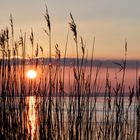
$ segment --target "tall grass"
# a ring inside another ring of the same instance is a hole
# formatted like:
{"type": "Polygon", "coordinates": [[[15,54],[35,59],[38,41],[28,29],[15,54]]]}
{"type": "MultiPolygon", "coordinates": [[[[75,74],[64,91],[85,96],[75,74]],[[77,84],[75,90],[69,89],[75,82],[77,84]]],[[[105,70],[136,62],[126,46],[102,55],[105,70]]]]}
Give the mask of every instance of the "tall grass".
{"type": "Polygon", "coordinates": [[[124,60],[120,63],[115,63],[119,68],[122,75],[121,82],[116,79],[116,85],[112,85],[112,81],[110,81],[110,75],[107,67],[105,84],[104,99],[102,109],[102,113],[98,115],[98,99],[97,95],[100,90],[98,82],[101,68],[100,64],[94,72],[93,67],[94,57],[95,37],[93,40],[91,59],[89,71],[88,70],[87,59],[88,57],[86,53],[87,49],[83,38],[81,37],[79,42],[79,36],[77,32],[77,26],[71,13],[70,16],[70,29],[73,33],[76,50],[76,61],[73,62],[72,71],[72,75],[66,75],[66,71],[67,49],[70,30],[67,35],[65,49],[65,53],[62,55],[58,44],[55,45],[55,58],[52,58],[52,46],[51,42],[52,38],[51,34],[52,30],[50,18],[47,7],[44,15],[47,25],[44,30],[48,38],[49,54],[48,59],[48,64],[45,63],[44,48],[37,43],[35,47],[34,33],[32,28],[29,40],[30,40],[32,51],[32,57],[28,59],[26,54],[27,50],[26,37],[26,33],[21,33],[18,40],[15,39],[14,32],[14,26],[12,16],[10,16],[10,31],[7,27],[0,32],[0,48],[1,52],[0,67],[0,96],[1,94],[0,103],[0,139],[8,139],[12,140],[27,139],[55,140],[53,139],[64,140],[131,140],[129,139],[140,140],[140,79],[138,76],[138,69],[136,66],[136,86],[131,85],[129,88],[129,103],[126,107],[125,100],[125,74],[127,70],[127,42],[125,42],[124,60]],[[33,107],[37,123],[35,128],[32,128],[29,111],[30,105],[27,100],[27,95],[30,98],[35,100],[33,107]],[[37,79],[30,80],[25,76],[27,67],[35,69],[41,73],[41,76],[36,78],[37,79]],[[66,85],[65,77],[68,76],[69,82],[69,93],[66,93],[66,85]],[[61,56],[64,56],[62,64],[61,56]],[[22,59],[18,58],[22,55],[22,59]],[[69,81],[73,77],[73,81],[69,81]],[[41,57],[38,58],[40,53],[41,57]],[[50,71],[47,73],[44,71],[50,71]],[[101,119],[98,119],[99,115],[101,119]]]}

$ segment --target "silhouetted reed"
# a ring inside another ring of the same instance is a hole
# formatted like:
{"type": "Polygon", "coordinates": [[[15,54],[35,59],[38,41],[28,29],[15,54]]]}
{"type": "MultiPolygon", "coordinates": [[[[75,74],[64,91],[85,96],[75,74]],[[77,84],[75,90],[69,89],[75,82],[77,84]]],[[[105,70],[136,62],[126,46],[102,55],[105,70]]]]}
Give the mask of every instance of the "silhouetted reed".
{"type": "Polygon", "coordinates": [[[93,44],[91,54],[91,61],[88,71],[87,61],[88,57],[87,53],[86,44],[83,38],[78,36],[77,27],[72,14],[70,14],[70,29],[73,33],[76,50],[76,59],[73,58],[72,66],[69,69],[69,74],[66,75],[67,66],[66,65],[68,41],[69,37],[69,30],[68,30],[65,47],[64,54],[61,54],[61,50],[59,44],[52,46],[51,42],[52,38],[51,34],[52,30],[50,18],[47,7],[44,17],[48,26],[44,30],[48,38],[49,53],[48,58],[48,62],[46,65],[46,57],[44,54],[44,47],[35,42],[33,29],[31,29],[31,33],[29,38],[32,52],[31,57],[27,58],[27,46],[26,39],[27,41],[26,33],[20,32],[19,39],[15,39],[14,30],[14,26],[12,16],[10,16],[10,26],[11,30],[7,27],[0,32],[0,49],[1,53],[0,66],[0,96],[1,94],[0,103],[0,139],[7,140],[5,139],[16,140],[22,139],[59,140],[131,140],[129,139],[140,140],[140,79],[138,75],[138,69],[136,66],[136,86],[132,85],[129,86],[129,91],[128,104],[125,104],[125,76],[127,69],[127,40],[125,43],[124,60],[120,63],[116,62],[115,64],[117,65],[122,76],[120,81],[116,79],[116,84],[113,85],[110,79],[109,68],[106,71],[106,80],[104,84],[104,97],[102,109],[102,113],[99,115],[98,108],[98,95],[100,91],[99,76],[101,68],[101,64],[98,65],[95,70],[93,69],[94,57],[95,37],[93,40],[93,44]],[[28,79],[26,76],[26,72],[28,68],[34,69],[42,74],[34,79],[28,79]],[[55,47],[55,58],[52,58],[52,47],[55,47]],[[31,117],[35,123],[36,128],[32,126],[31,117]],[[68,85],[66,85],[65,77],[69,80],[68,85]],[[63,55],[63,63],[60,62],[63,55]],[[68,91],[66,91],[66,86],[68,86],[68,91]]]}

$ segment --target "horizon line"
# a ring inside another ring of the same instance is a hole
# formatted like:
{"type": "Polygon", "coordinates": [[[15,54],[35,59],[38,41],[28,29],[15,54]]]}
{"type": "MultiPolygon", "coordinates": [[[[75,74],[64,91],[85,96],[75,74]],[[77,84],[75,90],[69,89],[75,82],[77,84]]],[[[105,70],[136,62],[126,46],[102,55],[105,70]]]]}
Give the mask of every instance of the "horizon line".
{"type": "MultiPolygon", "coordinates": [[[[117,66],[116,63],[121,64],[123,61],[123,59],[108,59],[96,58],[92,60],[93,59],[87,59],[81,60],[83,59],[81,58],[78,59],[80,65],[83,60],[83,64],[85,64],[87,66],[91,66],[91,60],[92,62],[92,66],[94,67],[101,66],[103,68],[118,68],[118,64],[117,66]]],[[[19,65],[23,63],[24,60],[25,64],[25,65],[36,64],[40,65],[44,64],[45,65],[49,64],[49,58],[45,57],[47,58],[39,57],[41,58],[23,58],[19,57],[21,58],[16,58],[4,59],[6,64],[10,59],[10,63],[12,66],[14,62],[17,61],[19,62],[15,64],[18,65],[19,65]]],[[[64,62],[65,59],[65,65],[68,66],[72,66],[72,65],[76,66],[77,64],[76,65],[77,58],[72,58],[68,57],[66,58],[59,58],[61,59],[56,58],[52,58],[52,64],[56,64],[56,61],[57,63],[59,59],[59,61],[61,66],[63,66],[64,62]]],[[[135,69],[133,68],[137,69],[135,68],[140,68],[140,60],[134,59],[130,59],[126,60],[126,68],[135,69]]],[[[0,60],[0,65],[3,65],[1,64],[3,60],[1,57],[0,60]]]]}

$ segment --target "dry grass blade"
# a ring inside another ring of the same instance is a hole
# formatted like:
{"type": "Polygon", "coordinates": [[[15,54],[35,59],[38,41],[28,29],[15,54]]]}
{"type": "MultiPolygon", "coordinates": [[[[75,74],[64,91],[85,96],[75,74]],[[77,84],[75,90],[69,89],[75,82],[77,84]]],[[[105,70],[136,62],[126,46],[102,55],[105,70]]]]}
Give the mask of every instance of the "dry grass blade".
{"type": "Polygon", "coordinates": [[[43,30],[49,37],[49,34],[47,30],[43,28],[43,30]]]}
{"type": "Polygon", "coordinates": [[[134,85],[131,89],[129,85],[129,90],[130,94],[129,99],[129,108],[131,106],[132,100],[135,92],[134,91],[134,85]]]}
{"type": "Polygon", "coordinates": [[[82,53],[85,54],[85,45],[84,44],[82,36],[81,39],[81,45],[82,53]]]}
{"type": "Polygon", "coordinates": [[[127,41],[125,41],[125,56],[127,56],[127,41]]]}
{"type": "Polygon", "coordinates": [[[12,37],[14,36],[14,32],[13,23],[13,19],[11,13],[10,16],[10,25],[11,25],[12,37]]]}
{"type": "Polygon", "coordinates": [[[49,15],[47,5],[46,8],[46,14],[45,12],[44,16],[46,20],[49,31],[50,33],[51,29],[50,16],[49,15]]]}
{"type": "Polygon", "coordinates": [[[74,38],[76,42],[77,36],[77,31],[75,22],[71,13],[70,14],[71,22],[69,23],[71,30],[74,34],[74,38]]]}
{"type": "Polygon", "coordinates": [[[30,40],[33,47],[34,38],[33,29],[31,27],[31,31],[30,40]]]}
{"type": "Polygon", "coordinates": [[[38,46],[38,42],[37,44],[35,53],[36,55],[37,58],[39,51],[38,46]]]}
{"type": "Polygon", "coordinates": [[[119,72],[123,70],[124,70],[124,63],[122,64],[117,62],[113,63],[118,66],[119,66],[119,72]]]}

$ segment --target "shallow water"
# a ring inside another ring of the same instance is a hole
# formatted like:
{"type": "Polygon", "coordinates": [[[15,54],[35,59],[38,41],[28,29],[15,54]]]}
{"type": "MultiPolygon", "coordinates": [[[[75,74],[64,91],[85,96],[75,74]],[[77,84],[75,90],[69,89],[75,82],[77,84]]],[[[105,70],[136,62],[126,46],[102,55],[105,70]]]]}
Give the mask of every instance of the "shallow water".
{"type": "MultiPolygon", "coordinates": [[[[48,97],[45,97],[43,100],[43,97],[31,96],[26,96],[28,97],[24,97],[25,105],[23,110],[21,110],[23,115],[24,113],[26,118],[26,124],[26,125],[28,132],[28,133],[31,137],[32,140],[35,139],[39,139],[39,131],[41,123],[43,123],[43,113],[46,112],[47,111],[48,103],[48,97]],[[44,111],[44,112],[43,112],[42,108],[44,103],[44,111]]],[[[71,97],[67,97],[61,98],[61,102],[65,104],[64,105],[63,107],[60,107],[60,97],[53,97],[52,100],[53,105],[52,106],[52,122],[54,119],[55,116],[56,118],[56,107],[59,107],[57,108],[58,114],[60,110],[58,109],[63,109],[64,113],[64,120],[65,120],[64,124],[68,125],[68,111],[70,111],[70,106],[69,108],[71,101],[71,97]],[[56,106],[56,101],[58,101],[58,106],[56,106]]],[[[106,106],[105,106],[104,101],[105,98],[103,97],[97,97],[96,106],[96,118],[97,123],[101,124],[104,123],[103,120],[103,108],[107,107],[107,103],[106,106]]],[[[131,124],[133,124],[135,119],[136,105],[135,99],[134,98],[131,106],[128,111],[128,122],[131,124]]],[[[94,97],[90,97],[89,101],[90,103],[88,104],[87,105],[85,101],[82,110],[85,114],[85,118],[86,116],[86,112],[91,112],[94,106],[94,97]]],[[[123,108],[124,112],[123,116],[125,120],[126,114],[126,113],[129,103],[129,99],[130,98],[126,97],[124,99],[124,106],[123,104],[124,110],[123,108]]],[[[15,97],[15,101],[14,104],[11,104],[11,109],[13,105],[16,111],[17,109],[19,112],[20,108],[19,107],[21,103],[20,104],[20,99],[19,97],[15,97]]],[[[111,114],[113,114],[113,106],[115,99],[115,97],[112,97],[111,102],[111,107],[112,107],[109,111],[110,116],[111,118],[111,114]]],[[[75,108],[72,108],[71,111],[72,112],[74,111],[76,116],[76,112],[78,112],[78,110],[75,106],[75,108]]],[[[110,122],[113,121],[115,124],[115,116],[110,122]]],[[[7,103],[7,107],[9,107],[9,106],[8,102],[7,103]]],[[[22,121],[25,121],[23,118],[22,116],[22,121]]],[[[93,114],[93,117],[95,117],[95,114],[93,114]]],[[[7,102],[8,100],[9,97],[7,97],[7,102]]],[[[75,105],[74,101],[73,103],[73,105],[75,105]]],[[[73,100],[73,101],[76,99],[76,98],[73,100]]],[[[86,100],[86,99],[87,98],[83,99],[86,100]]],[[[25,122],[24,122],[21,124],[25,123],[25,122]]],[[[86,119],[85,122],[86,124],[86,119]]]]}

